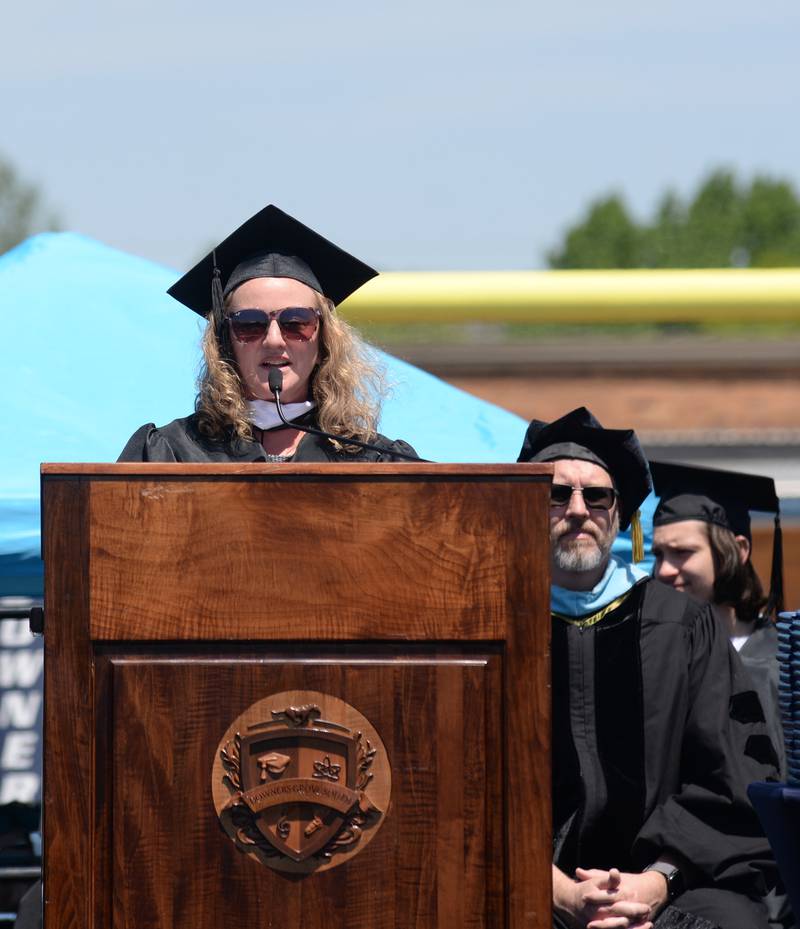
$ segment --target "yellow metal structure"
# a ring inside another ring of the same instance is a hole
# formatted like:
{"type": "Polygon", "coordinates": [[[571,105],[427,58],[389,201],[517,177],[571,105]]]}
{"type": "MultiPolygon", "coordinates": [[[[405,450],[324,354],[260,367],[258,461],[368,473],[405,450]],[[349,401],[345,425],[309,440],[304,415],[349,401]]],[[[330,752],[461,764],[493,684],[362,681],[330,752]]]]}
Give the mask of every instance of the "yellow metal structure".
{"type": "Polygon", "coordinates": [[[344,317],[356,324],[377,323],[465,323],[469,322],[621,324],[632,323],[702,323],[800,321],[800,268],[786,269],[658,270],[458,272],[385,272],[358,291],[341,306],[344,317]]]}

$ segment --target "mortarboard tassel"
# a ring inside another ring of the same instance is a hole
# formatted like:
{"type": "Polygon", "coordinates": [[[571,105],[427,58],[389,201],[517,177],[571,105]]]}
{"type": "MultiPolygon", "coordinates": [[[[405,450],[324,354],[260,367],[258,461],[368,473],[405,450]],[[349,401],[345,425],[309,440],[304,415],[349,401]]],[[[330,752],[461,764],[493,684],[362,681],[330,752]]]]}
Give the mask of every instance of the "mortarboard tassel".
{"type": "Polygon", "coordinates": [[[774,520],[774,530],[769,598],[765,609],[768,616],[776,615],[783,611],[783,558],[782,531],[779,513],[776,513],[774,520]]]}
{"type": "Polygon", "coordinates": [[[212,263],[213,267],[211,288],[212,304],[213,317],[218,320],[224,315],[224,300],[220,272],[216,260],[216,250],[212,251],[212,263]]]}
{"type": "Polygon", "coordinates": [[[640,511],[636,510],[631,519],[632,558],[634,564],[644,560],[644,541],[640,515],[640,511]]]}

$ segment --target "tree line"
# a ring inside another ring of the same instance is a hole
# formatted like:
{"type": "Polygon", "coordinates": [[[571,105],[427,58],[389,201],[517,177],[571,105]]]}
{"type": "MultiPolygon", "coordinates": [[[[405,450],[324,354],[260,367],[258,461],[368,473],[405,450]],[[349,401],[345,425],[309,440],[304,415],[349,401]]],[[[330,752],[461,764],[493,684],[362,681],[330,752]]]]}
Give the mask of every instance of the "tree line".
{"type": "MultiPolygon", "coordinates": [[[[740,181],[731,170],[719,169],[708,174],[691,197],[684,198],[670,190],[663,195],[650,219],[636,220],[621,193],[613,193],[590,202],[582,218],[568,229],[560,243],[546,255],[549,267],[557,269],[776,267],[800,265],[800,199],[791,181],[758,175],[748,182],[740,181]]],[[[36,232],[58,229],[58,220],[46,211],[38,188],[23,180],[11,163],[0,156],[0,255],[36,232]]]]}
{"type": "Polygon", "coordinates": [[[561,243],[547,254],[549,266],[556,269],[773,267],[800,265],[800,200],[791,182],[758,175],[749,182],[739,181],[732,171],[719,169],[706,176],[692,197],[682,198],[672,190],[664,194],[650,219],[639,221],[633,217],[622,195],[615,193],[593,200],[583,218],[567,230],[561,243]]]}

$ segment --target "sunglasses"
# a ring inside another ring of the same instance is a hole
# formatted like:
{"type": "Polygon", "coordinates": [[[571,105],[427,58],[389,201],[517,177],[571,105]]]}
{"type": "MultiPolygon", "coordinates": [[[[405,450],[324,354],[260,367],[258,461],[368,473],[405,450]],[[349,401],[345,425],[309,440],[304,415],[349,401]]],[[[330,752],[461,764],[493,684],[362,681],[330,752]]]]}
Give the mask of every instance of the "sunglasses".
{"type": "Polygon", "coordinates": [[[241,343],[251,343],[265,339],[272,321],[276,321],[284,339],[295,341],[309,341],[317,330],[321,316],[321,310],[308,307],[288,307],[279,310],[267,311],[256,309],[243,309],[230,314],[226,319],[235,338],[241,343]]]}
{"type": "Polygon", "coordinates": [[[573,493],[577,492],[581,494],[586,506],[593,509],[610,510],[616,501],[618,494],[614,488],[595,486],[576,487],[564,484],[552,484],[550,496],[551,506],[566,506],[570,501],[573,493]]]}

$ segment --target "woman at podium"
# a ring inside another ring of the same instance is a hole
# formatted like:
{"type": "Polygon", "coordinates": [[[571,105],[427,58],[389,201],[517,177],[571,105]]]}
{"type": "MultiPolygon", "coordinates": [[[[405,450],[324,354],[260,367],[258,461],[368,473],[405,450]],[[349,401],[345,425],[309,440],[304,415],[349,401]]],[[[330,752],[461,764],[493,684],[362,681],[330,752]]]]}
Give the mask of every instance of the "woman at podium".
{"type": "Polygon", "coordinates": [[[376,432],[383,378],[363,342],[337,314],[335,306],[376,275],[376,271],[271,204],[238,228],[169,289],[168,294],[208,320],[202,344],[204,359],[194,414],[157,428],[152,422],[139,428],[125,446],[119,461],[184,462],[272,462],[393,461],[417,458],[412,446],[401,440],[391,441],[376,432]]]}

